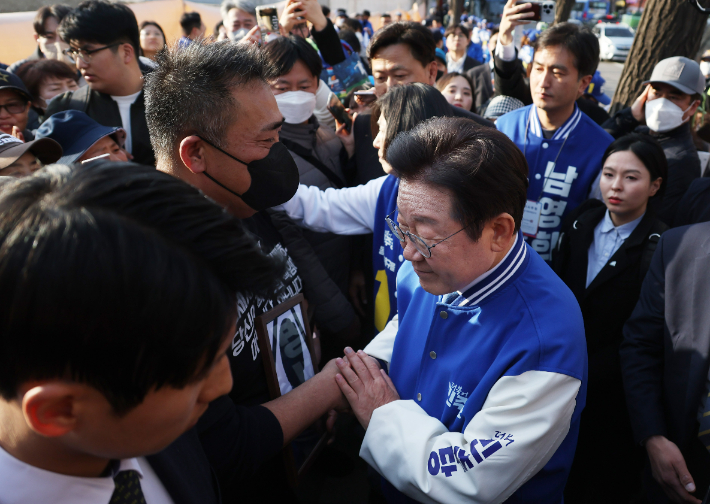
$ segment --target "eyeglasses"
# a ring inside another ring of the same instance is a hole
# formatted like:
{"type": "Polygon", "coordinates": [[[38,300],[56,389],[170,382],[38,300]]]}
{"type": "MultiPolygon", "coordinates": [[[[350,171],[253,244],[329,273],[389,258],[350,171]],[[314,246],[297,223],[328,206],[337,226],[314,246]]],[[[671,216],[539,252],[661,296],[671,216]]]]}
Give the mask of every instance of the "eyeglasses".
{"type": "Polygon", "coordinates": [[[385,219],[389,227],[392,232],[403,245],[407,236],[409,238],[416,249],[416,250],[426,258],[431,258],[432,254],[431,250],[439,244],[447,240],[457,234],[466,229],[469,225],[464,226],[463,228],[432,245],[428,245],[422,238],[407,231],[403,231],[390,217],[396,210],[387,215],[385,219]]]}
{"type": "Polygon", "coordinates": [[[27,102],[21,103],[23,102],[12,102],[4,105],[0,105],[0,110],[5,109],[8,113],[13,115],[20,114],[25,112],[27,107],[27,102]]]}
{"type": "Polygon", "coordinates": [[[76,49],[71,47],[62,51],[65,55],[70,57],[74,59],[75,61],[79,58],[87,64],[91,62],[92,56],[95,53],[101,51],[105,49],[111,48],[122,44],[122,42],[118,42],[91,50],[85,49],[76,49]]]}

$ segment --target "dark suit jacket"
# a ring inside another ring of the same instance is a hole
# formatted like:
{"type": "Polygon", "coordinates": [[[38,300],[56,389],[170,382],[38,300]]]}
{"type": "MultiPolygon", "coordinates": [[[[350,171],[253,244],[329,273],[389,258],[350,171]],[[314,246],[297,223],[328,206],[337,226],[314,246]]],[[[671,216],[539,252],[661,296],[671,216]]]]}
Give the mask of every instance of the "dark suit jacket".
{"type": "Polygon", "coordinates": [[[474,108],[477,113],[481,113],[482,111],[481,107],[493,96],[493,83],[491,77],[491,70],[488,64],[484,64],[475,67],[466,72],[471,79],[474,87],[473,91],[474,97],[474,108]]]}
{"type": "Polygon", "coordinates": [[[463,67],[463,71],[464,73],[478,66],[482,65],[482,63],[476,59],[471,57],[467,55],[465,58],[463,67]]]}
{"type": "Polygon", "coordinates": [[[221,502],[220,489],[228,484],[247,484],[263,463],[281,450],[283,439],[281,428],[274,415],[263,406],[249,408],[236,406],[226,395],[213,401],[196,426],[188,431],[159,453],[146,457],[151,466],[176,504],[217,504],[221,502]]]}
{"type": "MultiPolygon", "coordinates": [[[[98,123],[106,126],[123,127],[118,105],[109,95],[92,90],[87,86],[74,92],[70,91],[52,100],[47,109],[45,117],[48,117],[58,112],[71,109],[81,110],[98,123]]],[[[150,141],[145,114],[144,92],[142,92],[131,106],[130,112],[131,120],[132,149],[133,161],[142,164],[150,166],[155,166],[155,158],[150,141]]]]}
{"type": "Polygon", "coordinates": [[[698,178],[693,181],[680,202],[673,225],[676,227],[710,221],[710,178],[698,178]]]}
{"type": "Polygon", "coordinates": [[[699,442],[697,438],[697,415],[708,377],[710,344],[710,239],[710,222],[668,230],[659,242],[648,273],[643,283],[639,301],[624,328],[624,339],[620,351],[624,384],[631,421],[636,441],[641,442],[654,435],[663,435],[677,445],[686,458],[699,442]]]}

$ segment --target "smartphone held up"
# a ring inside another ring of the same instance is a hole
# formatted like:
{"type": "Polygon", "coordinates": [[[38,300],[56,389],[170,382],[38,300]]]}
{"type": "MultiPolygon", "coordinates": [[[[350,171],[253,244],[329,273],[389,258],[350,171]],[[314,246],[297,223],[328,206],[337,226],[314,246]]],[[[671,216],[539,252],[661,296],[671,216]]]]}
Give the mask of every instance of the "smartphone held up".
{"type": "Polygon", "coordinates": [[[555,19],[555,1],[528,1],[522,0],[516,2],[516,5],[530,4],[530,8],[519,12],[522,13],[529,12],[533,12],[533,16],[526,19],[527,21],[534,22],[542,21],[548,23],[553,23],[555,19]]]}

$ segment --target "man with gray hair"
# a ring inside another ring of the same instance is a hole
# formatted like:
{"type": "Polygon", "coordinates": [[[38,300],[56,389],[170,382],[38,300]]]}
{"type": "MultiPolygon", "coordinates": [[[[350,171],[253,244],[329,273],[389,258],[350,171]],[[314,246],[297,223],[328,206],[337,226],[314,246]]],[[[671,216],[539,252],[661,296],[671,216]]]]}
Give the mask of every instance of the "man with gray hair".
{"type": "Polygon", "coordinates": [[[239,40],[245,36],[253,27],[257,25],[256,14],[256,4],[250,0],[224,0],[220,7],[220,10],[224,25],[232,40],[239,40]]]}
{"type": "MultiPolygon", "coordinates": [[[[296,191],[299,180],[298,170],[287,148],[279,142],[279,132],[284,121],[268,83],[274,71],[256,46],[226,42],[210,44],[196,40],[184,49],[169,48],[158,55],[158,67],[146,80],[146,118],[159,169],[198,188],[236,217],[258,238],[265,253],[286,258],[288,268],[277,291],[267,298],[252,295],[238,297],[238,318],[228,354],[235,384],[229,396],[238,404],[265,404],[270,398],[255,330],[254,318],[302,292],[316,308],[315,318],[317,325],[335,333],[349,330],[356,314],[336,284],[330,279],[296,226],[285,217],[264,210],[288,201],[296,191]]],[[[282,396],[286,406],[273,410],[283,433],[258,433],[263,436],[282,436],[286,444],[323,415],[340,404],[342,397],[329,368],[282,396]]],[[[230,492],[243,501],[285,502],[292,500],[281,460],[264,463],[258,475],[245,481],[221,481],[228,496],[230,492]]],[[[309,356],[307,350],[297,354],[303,370],[309,356]]],[[[284,370],[278,381],[289,383],[288,370],[284,370]]]]}

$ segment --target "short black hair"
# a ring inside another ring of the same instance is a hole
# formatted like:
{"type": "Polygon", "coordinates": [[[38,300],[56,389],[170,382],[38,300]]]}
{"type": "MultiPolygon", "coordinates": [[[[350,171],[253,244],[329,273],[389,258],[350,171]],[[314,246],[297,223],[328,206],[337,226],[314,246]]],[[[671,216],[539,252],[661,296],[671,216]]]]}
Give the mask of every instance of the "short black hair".
{"type": "Polygon", "coordinates": [[[384,17],[391,18],[391,14],[390,14],[386,12],[382,14],[381,17],[384,17]]]}
{"type": "Polygon", "coordinates": [[[351,18],[345,18],[342,22],[342,26],[347,28],[353,31],[354,32],[362,32],[363,28],[362,29],[362,24],[357,19],[351,18]]]}
{"type": "Polygon", "coordinates": [[[128,43],[132,45],[137,59],[140,52],[140,32],[135,15],[129,7],[121,3],[114,3],[104,0],[89,0],[81,3],[62,20],[58,30],[62,39],[68,43],[72,41],[84,41],[107,45],[116,42],[128,43]]]}
{"type": "Polygon", "coordinates": [[[379,129],[377,122],[380,116],[384,114],[387,125],[384,141],[384,148],[386,160],[389,146],[399,133],[410,130],[420,123],[433,117],[442,117],[453,116],[453,110],[442,94],[435,88],[427,84],[419,83],[411,83],[406,85],[393,87],[373,104],[371,116],[371,126],[374,138],[378,133],[379,129]]]}
{"type": "Polygon", "coordinates": [[[296,62],[300,59],[314,76],[319,77],[322,70],[322,60],[314,48],[304,38],[292,35],[287,37],[278,37],[265,45],[263,49],[264,56],[267,62],[275,71],[277,76],[281,76],[290,72],[296,62]]]}
{"type": "Polygon", "coordinates": [[[378,51],[386,47],[397,44],[405,44],[409,47],[413,57],[425,67],[435,60],[435,54],[436,44],[431,32],[420,24],[409,21],[400,21],[387,25],[376,32],[371,40],[368,50],[368,55],[371,61],[376,56],[378,51]]]}
{"type": "Polygon", "coordinates": [[[554,25],[541,33],[533,45],[536,52],[548,47],[562,46],[573,55],[575,67],[578,71],[578,78],[594,74],[598,66],[600,53],[599,41],[589,29],[569,22],[565,22],[554,25]]]}
{"type": "Polygon", "coordinates": [[[363,10],[362,13],[363,16],[369,16],[367,17],[371,16],[371,14],[369,10],[363,10]]]}
{"type": "Polygon", "coordinates": [[[70,6],[62,4],[56,4],[49,6],[44,6],[37,10],[33,23],[34,30],[37,35],[42,36],[46,35],[44,24],[49,18],[54,17],[59,24],[63,19],[72,9],[70,6]]]}
{"type": "Polygon", "coordinates": [[[338,33],[339,38],[349,44],[355,53],[359,53],[361,49],[360,42],[355,33],[355,32],[348,28],[341,28],[338,33]]]}
{"type": "Polygon", "coordinates": [[[184,35],[186,36],[190,34],[194,28],[201,28],[202,24],[201,15],[197,12],[187,12],[182,14],[179,21],[184,35]]]}
{"type": "Polygon", "coordinates": [[[436,117],[421,123],[412,130],[398,135],[387,150],[387,160],[401,180],[420,181],[443,189],[452,195],[453,218],[466,227],[467,233],[474,241],[478,240],[486,223],[502,213],[508,213],[514,218],[516,232],[520,226],[527,197],[528,175],[528,166],[524,155],[506,135],[492,128],[483,127],[469,119],[436,117]]]}
{"type": "Polygon", "coordinates": [[[667,186],[668,172],[668,164],[666,156],[660,143],[650,135],[638,133],[630,133],[619,138],[610,144],[603,155],[602,162],[603,167],[608,157],[617,152],[630,151],[639,159],[649,172],[652,181],[662,178],[661,186],[654,196],[649,200],[661,200],[665,192],[667,186]]]}
{"type": "Polygon", "coordinates": [[[73,166],[53,165],[25,178],[0,186],[0,331],[0,395],[9,401],[16,397],[21,384],[36,380],[67,379],[91,385],[102,393],[120,416],[141,403],[150,390],[166,386],[180,388],[205,376],[237,314],[236,294],[250,292],[266,294],[276,285],[285,266],[262,253],[260,247],[237,220],[190,185],[152,168],[118,161],[73,166]]]}
{"type": "Polygon", "coordinates": [[[277,75],[266,61],[263,51],[251,44],[238,44],[228,41],[213,43],[196,41],[181,49],[174,45],[160,52],[156,57],[158,67],[146,76],[145,93],[146,118],[152,145],[158,159],[173,163],[178,157],[178,146],[181,139],[189,135],[198,134],[219,147],[225,147],[225,132],[238,117],[238,103],[233,102],[232,90],[257,83],[268,85],[268,80],[277,75]]]}
{"type": "Polygon", "coordinates": [[[324,5],[321,5],[322,13],[323,11],[324,16],[328,17],[329,16],[331,11],[330,8],[324,5]]]}
{"type": "Polygon", "coordinates": [[[449,35],[454,34],[456,29],[458,28],[466,38],[469,38],[470,33],[468,29],[468,28],[461,24],[454,24],[452,25],[451,25],[445,30],[444,37],[448,37],[449,35]]]}

